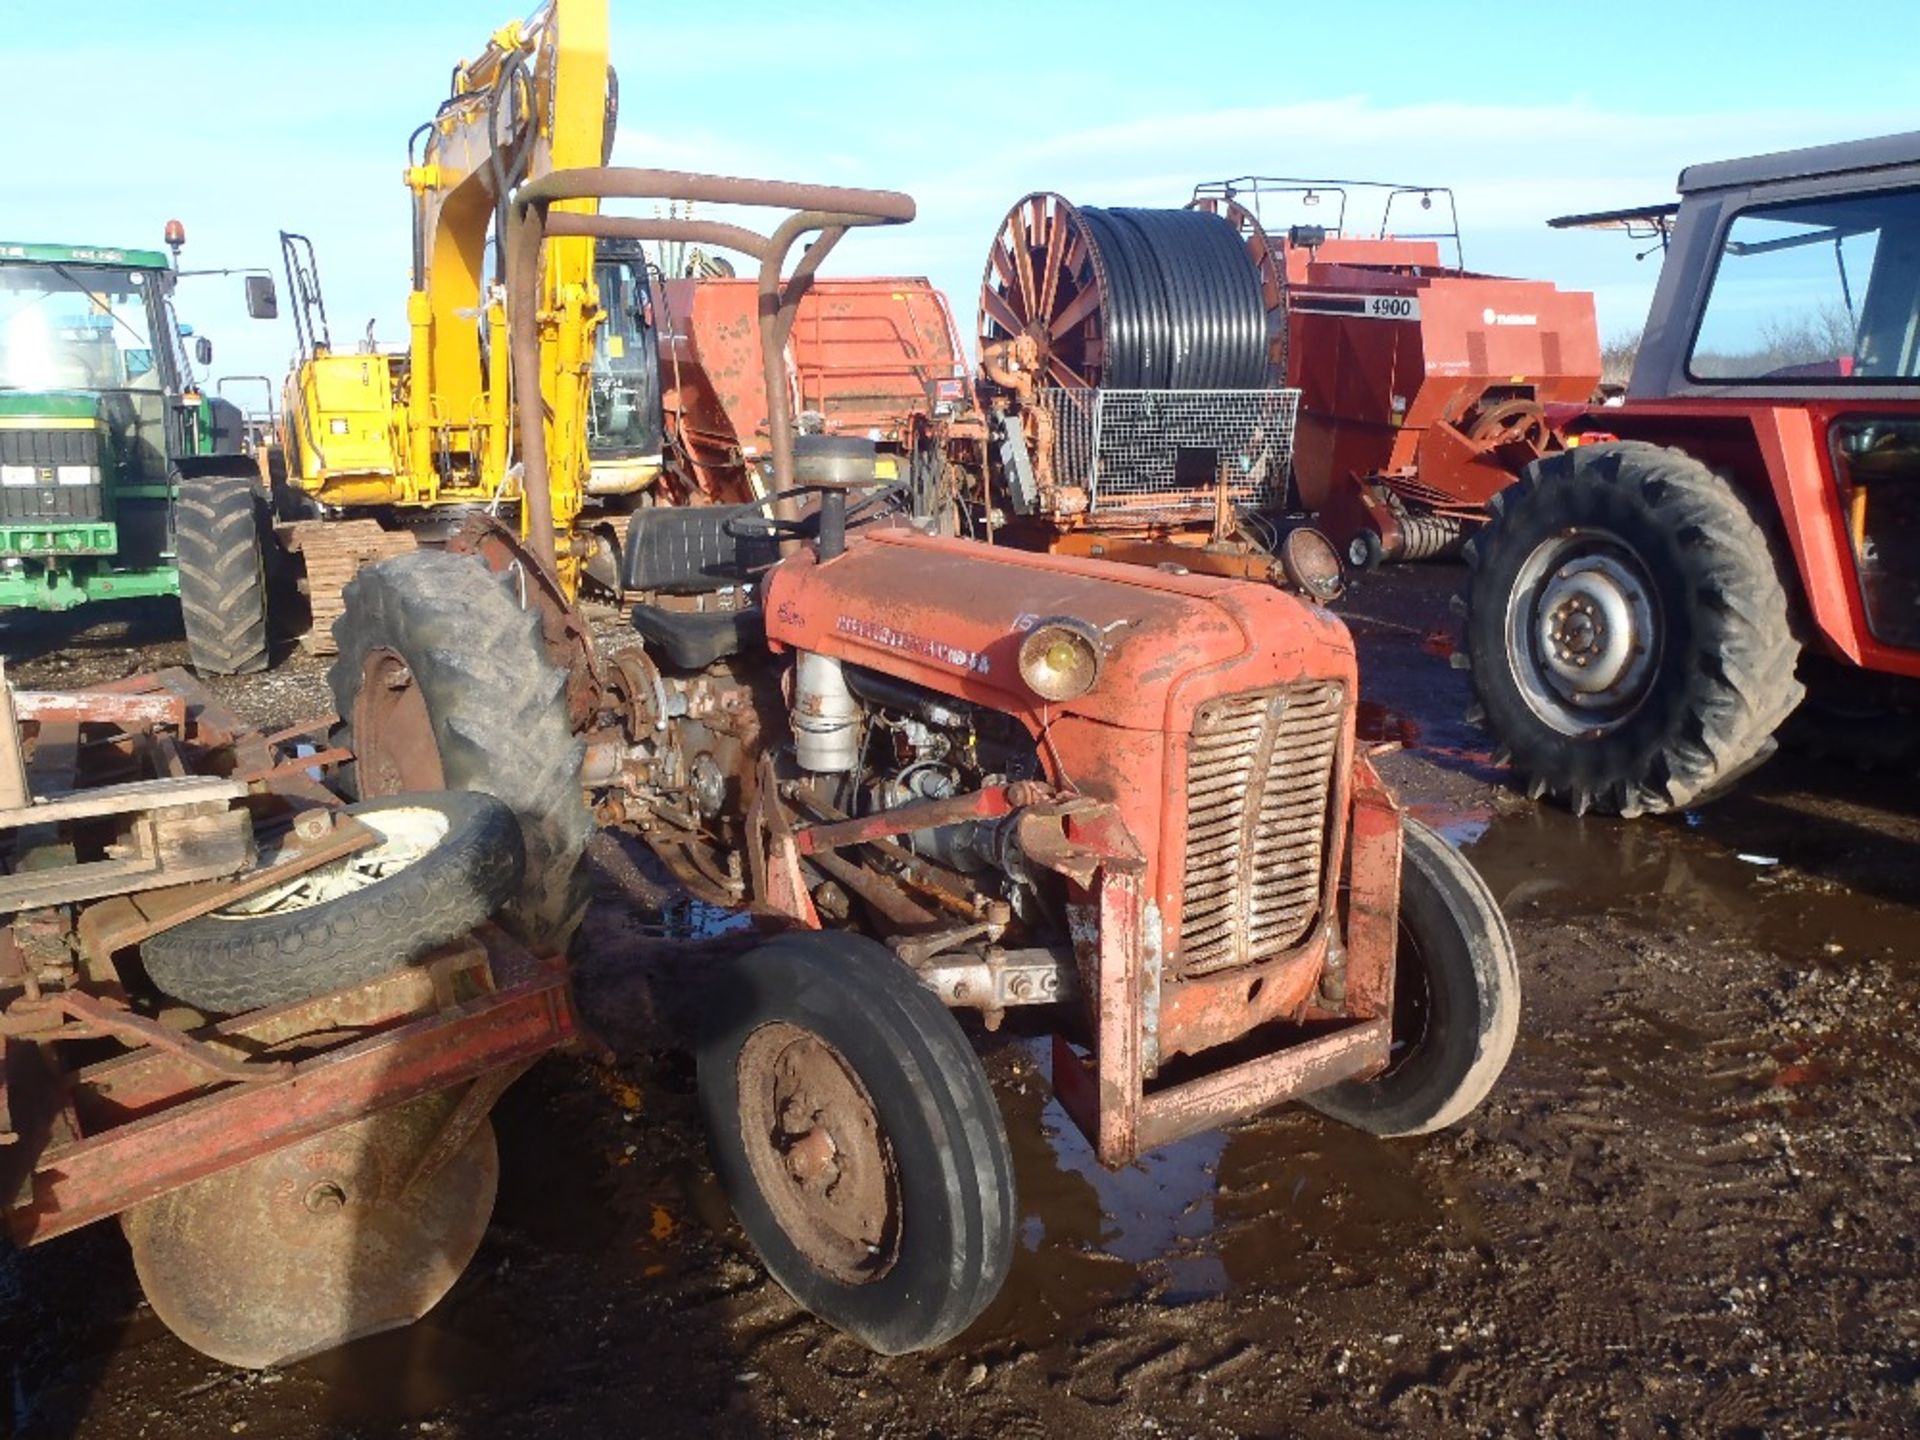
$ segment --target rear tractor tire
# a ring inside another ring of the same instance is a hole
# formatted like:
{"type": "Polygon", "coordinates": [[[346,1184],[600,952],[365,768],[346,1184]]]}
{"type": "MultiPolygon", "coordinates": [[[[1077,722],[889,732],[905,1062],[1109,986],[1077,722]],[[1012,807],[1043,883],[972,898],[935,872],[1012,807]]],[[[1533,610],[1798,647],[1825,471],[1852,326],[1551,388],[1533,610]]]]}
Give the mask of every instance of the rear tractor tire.
{"type": "Polygon", "coordinates": [[[253,674],[269,667],[268,592],[253,478],[239,475],[179,476],[175,518],[175,541],[181,605],[190,659],[195,670],[209,674],[253,674]]]}
{"type": "Polygon", "coordinates": [[[1712,797],[1773,753],[1775,732],[1803,697],[1785,587],[1767,537],[1737,490],[1682,452],[1638,441],[1584,446],[1538,460],[1489,504],[1491,518],[1465,548],[1471,576],[1466,594],[1465,651],[1479,719],[1503,751],[1523,788],[1573,809],[1629,816],[1680,809],[1712,797]]]}
{"type": "Polygon", "coordinates": [[[513,583],[472,556],[421,550],[362,569],[344,589],[345,612],[333,627],[339,654],[328,674],[337,712],[344,722],[335,739],[355,750],[352,783],[363,798],[420,790],[478,790],[504,801],[518,821],[525,852],[525,884],[500,918],[531,947],[552,953],[564,949],[584,912],[588,894],[580,862],[593,827],[582,790],[583,743],[571,732],[565,698],[566,676],[548,659],[536,612],[522,607],[513,583]]]}
{"type": "Polygon", "coordinates": [[[697,1049],[699,1093],[715,1170],[741,1224],[769,1272],[802,1306],[882,1354],[928,1349],[962,1333],[998,1294],[1010,1267],[1017,1213],[1010,1146],[983,1068],[954,1018],[891,951],[871,939],[842,933],[803,932],[771,941],[731,961],[712,987],[714,1013],[697,1049]]]}

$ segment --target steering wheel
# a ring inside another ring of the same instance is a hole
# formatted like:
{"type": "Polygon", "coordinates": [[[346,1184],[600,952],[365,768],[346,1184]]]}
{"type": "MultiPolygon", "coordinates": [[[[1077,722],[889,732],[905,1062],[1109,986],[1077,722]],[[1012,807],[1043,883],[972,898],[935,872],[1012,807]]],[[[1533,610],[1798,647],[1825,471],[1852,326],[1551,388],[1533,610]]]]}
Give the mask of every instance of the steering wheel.
{"type": "MultiPolygon", "coordinates": [[[[817,511],[797,520],[790,520],[772,516],[738,515],[727,521],[724,528],[735,538],[756,540],[811,539],[818,534],[819,516],[817,511]]],[[[905,490],[905,483],[894,483],[879,488],[847,509],[846,522],[849,526],[877,518],[872,512],[881,504],[898,498],[905,490]]],[[[754,504],[763,506],[815,492],[818,487],[806,487],[764,497],[754,504]]]]}

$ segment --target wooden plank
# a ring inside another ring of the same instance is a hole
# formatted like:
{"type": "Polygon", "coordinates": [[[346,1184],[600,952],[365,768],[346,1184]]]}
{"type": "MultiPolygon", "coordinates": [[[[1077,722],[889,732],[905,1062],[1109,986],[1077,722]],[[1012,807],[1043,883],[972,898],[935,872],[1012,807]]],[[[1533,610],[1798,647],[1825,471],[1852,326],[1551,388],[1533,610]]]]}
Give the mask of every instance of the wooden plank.
{"type": "Polygon", "coordinates": [[[237,799],[247,795],[246,783],[225,777],[189,776],[146,780],[79,791],[0,812],[0,829],[55,823],[237,799]]]}
{"type": "Polygon", "coordinates": [[[134,889],[140,879],[154,875],[158,864],[150,855],[58,865],[53,868],[0,877],[0,914],[80,901],[134,889]]]}
{"type": "Polygon", "coordinates": [[[126,728],[166,725],[178,727],[185,724],[187,704],[177,696],[165,694],[118,695],[75,692],[19,691],[14,698],[19,719],[41,721],[71,719],[86,723],[114,724],[126,728]]]}
{"type": "Polygon", "coordinates": [[[136,891],[229,877],[252,862],[250,822],[244,812],[233,812],[227,817],[249,825],[243,837],[226,841],[204,834],[176,847],[171,861],[144,849],[138,854],[0,877],[0,913],[94,900],[136,891]]]}

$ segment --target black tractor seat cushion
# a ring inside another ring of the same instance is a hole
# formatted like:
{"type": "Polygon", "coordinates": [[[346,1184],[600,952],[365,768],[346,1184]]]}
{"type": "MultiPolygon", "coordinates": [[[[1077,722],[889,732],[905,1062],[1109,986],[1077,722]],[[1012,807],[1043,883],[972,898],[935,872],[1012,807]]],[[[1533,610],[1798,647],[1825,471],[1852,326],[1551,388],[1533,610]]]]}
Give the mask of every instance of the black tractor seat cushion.
{"type": "Polygon", "coordinates": [[[713,663],[764,643],[765,635],[763,616],[758,608],[723,611],[696,612],[672,610],[645,604],[631,606],[632,622],[651,653],[663,658],[673,668],[692,671],[702,670],[713,663]]]}

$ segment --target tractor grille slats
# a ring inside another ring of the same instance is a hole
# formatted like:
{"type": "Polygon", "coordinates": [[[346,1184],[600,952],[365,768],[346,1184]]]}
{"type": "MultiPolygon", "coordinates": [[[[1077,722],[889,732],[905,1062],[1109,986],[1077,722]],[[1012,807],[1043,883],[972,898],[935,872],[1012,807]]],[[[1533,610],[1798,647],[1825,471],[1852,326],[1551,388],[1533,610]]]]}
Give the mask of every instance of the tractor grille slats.
{"type": "Polygon", "coordinates": [[[100,436],[95,429],[0,429],[0,464],[17,473],[21,466],[33,471],[31,483],[0,484],[0,521],[49,522],[100,519],[105,515],[103,487],[99,482],[81,485],[57,483],[59,467],[99,467],[101,460],[100,436]]]}
{"type": "Polygon", "coordinates": [[[1190,743],[1187,780],[1188,821],[1179,969],[1200,975],[1261,960],[1293,947],[1304,938],[1320,910],[1332,769],[1342,733],[1344,691],[1338,682],[1320,682],[1212,700],[1199,711],[1190,743]]]}

